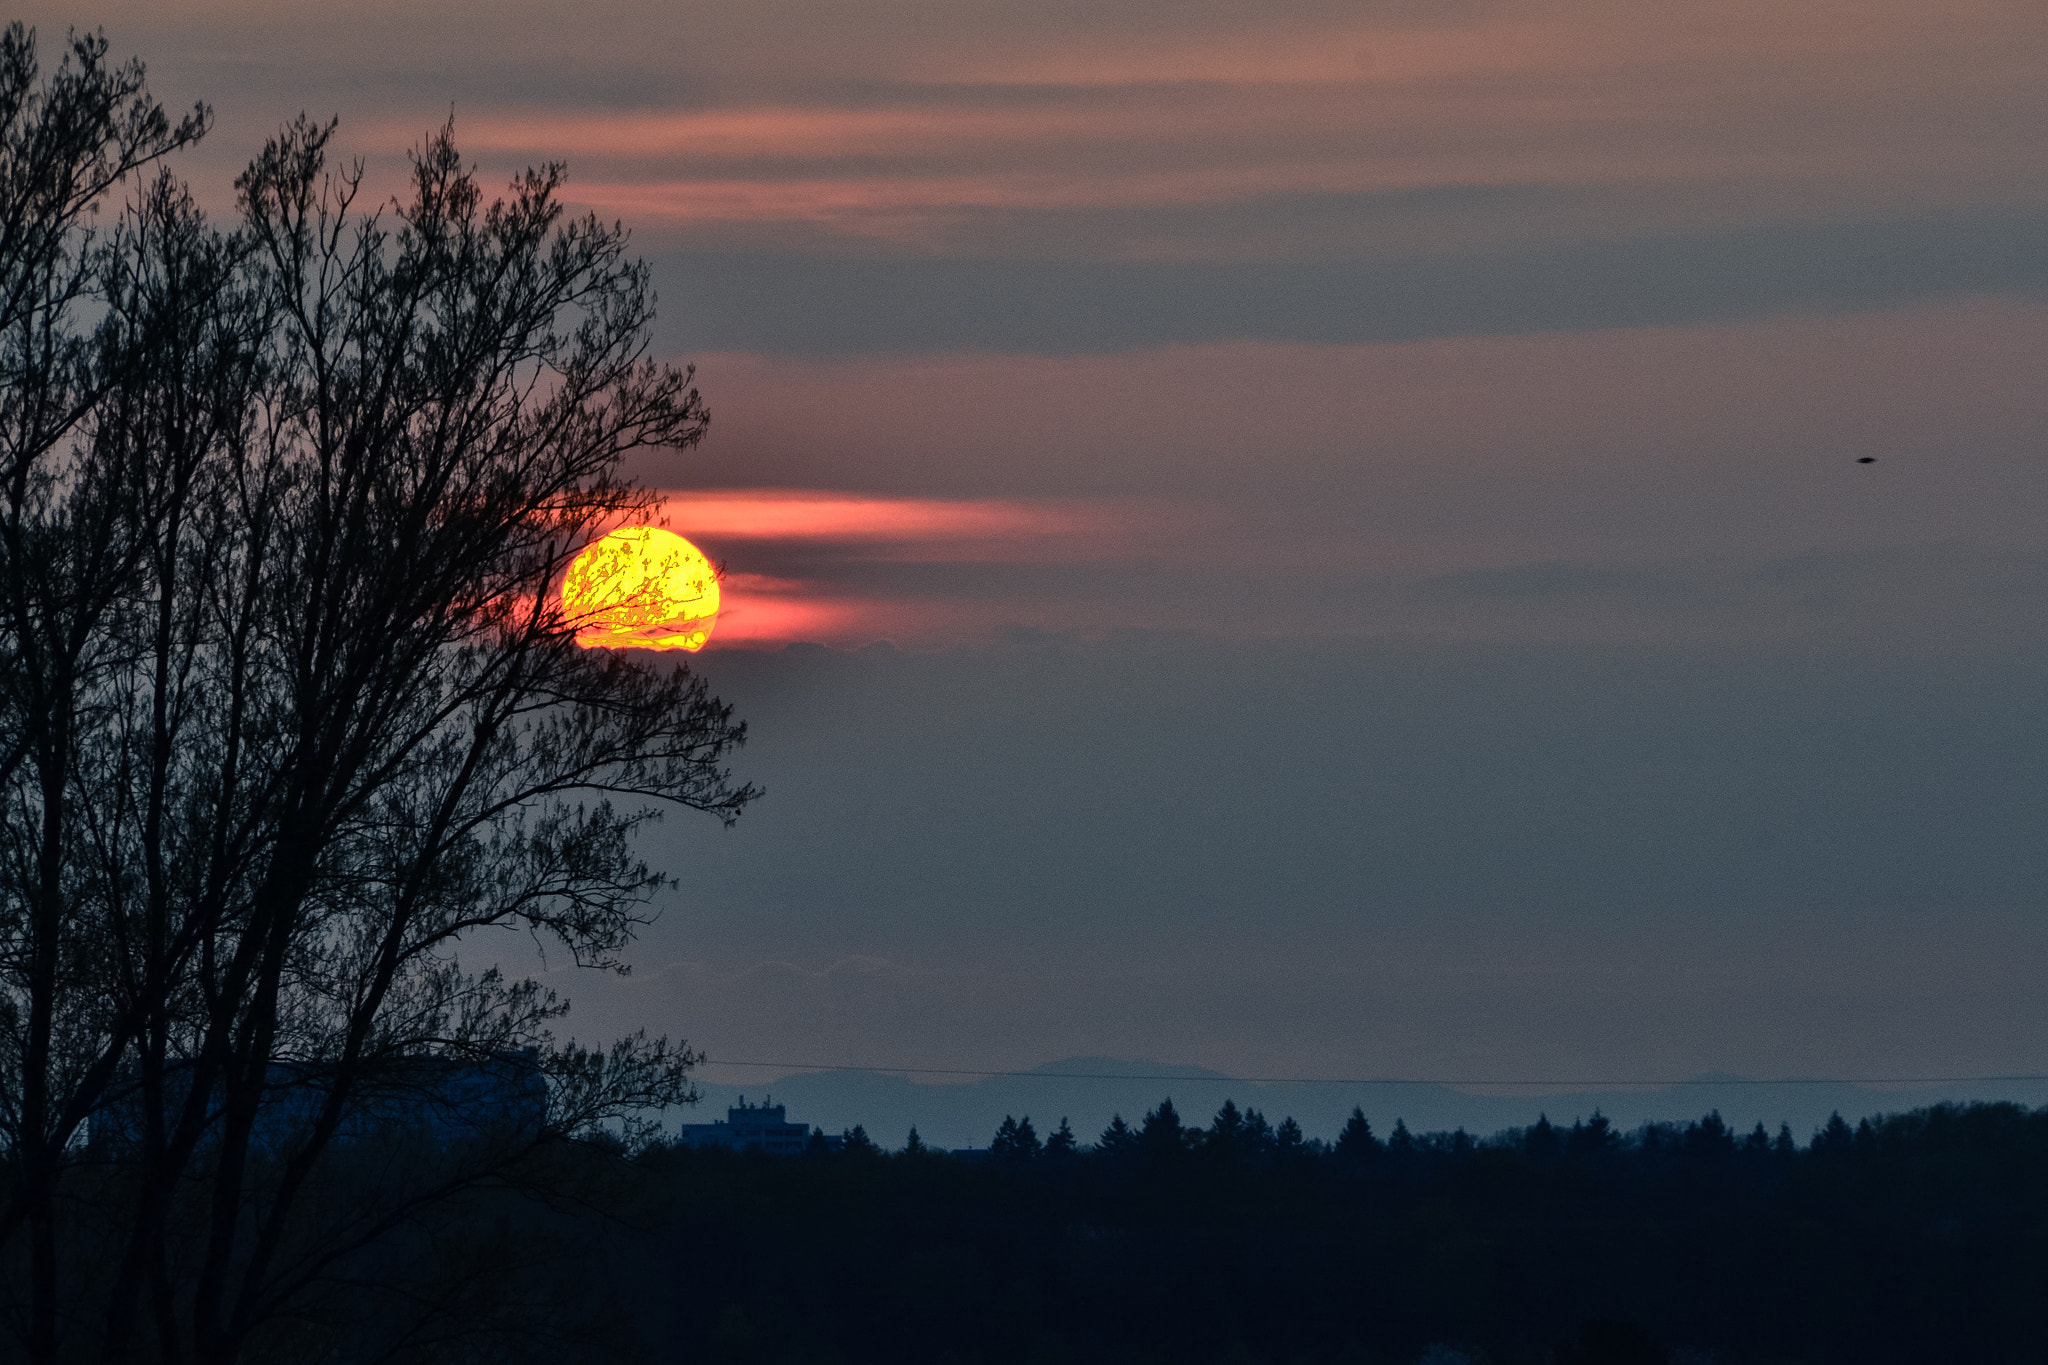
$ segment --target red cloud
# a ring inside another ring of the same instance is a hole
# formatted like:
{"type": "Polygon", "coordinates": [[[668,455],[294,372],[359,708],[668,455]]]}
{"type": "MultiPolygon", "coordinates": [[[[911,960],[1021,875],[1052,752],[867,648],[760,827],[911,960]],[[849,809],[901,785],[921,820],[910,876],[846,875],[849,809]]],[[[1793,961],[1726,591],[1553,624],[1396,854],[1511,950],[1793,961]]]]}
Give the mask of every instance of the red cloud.
{"type": "Polygon", "coordinates": [[[1127,543],[1132,510],[1090,501],[903,498],[788,487],[669,492],[662,508],[667,523],[728,561],[722,581],[725,605],[713,645],[759,645],[801,640],[849,643],[976,630],[996,622],[979,619],[985,606],[848,594],[822,581],[770,576],[745,570],[749,549],[778,544],[858,546],[861,558],[933,563],[1081,561],[1116,556],[1127,543]]]}

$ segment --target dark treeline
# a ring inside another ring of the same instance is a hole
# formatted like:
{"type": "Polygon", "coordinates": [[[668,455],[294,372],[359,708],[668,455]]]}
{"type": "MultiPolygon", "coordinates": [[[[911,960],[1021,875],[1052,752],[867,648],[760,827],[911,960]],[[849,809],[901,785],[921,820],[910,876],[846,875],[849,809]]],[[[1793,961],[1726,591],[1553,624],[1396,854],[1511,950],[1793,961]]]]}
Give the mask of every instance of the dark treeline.
{"type": "Polygon", "coordinates": [[[1818,1362],[2039,1360],[2048,1323],[2048,1114],[2009,1105],[1945,1106],[1848,1125],[1838,1118],[1803,1146],[1786,1130],[1734,1132],[1716,1116],[1618,1133],[1601,1118],[1494,1135],[1373,1133],[1361,1115],[1330,1145],[1227,1105],[1207,1129],[1184,1124],[1168,1102],[1134,1126],[1118,1121],[1091,1146],[1007,1121],[985,1161],[912,1149],[887,1155],[857,1134],[844,1151],[792,1159],[652,1147],[622,1164],[633,1190],[631,1228],[592,1238],[604,1283],[641,1307],[640,1333],[658,1359],[728,1362],[1387,1361],[1444,1360],[1818,1362]]]}
{"type": "MultiPolygon", "coordinates": [[[[1374,1132],[1359,1115],[1329,1144],[1226,1104],[1207,1127],[1185,1123],[1169,1103],[1084,1143],[1066,1125],[1007,1119],[988,1151],[948,1155],[915,1140],[887,1152],[856,1128],[797,1157],[691,1149],[649,1137],[533,1135],[534,1115],[510,1111],[476,1127],[402,1119],[350,1133],[322,1166],[307,1199],[331,1217],[359,1226],[454,1176],[460,1187],[411,1203],[385,1232],[324,1251],[289,1312],[255,1323],[240,1350],[245,1362],[389,1362],[393,1365],[668,1365],[1056,1365],[1227,1362],[1233,1365],[1828,1365],[1837,1362],[2037,1362],[2048,1333],[2048,1112],[2005,1105],[1943,1106],[1849,1124],[1837,1118],[1803,1145],[1786,1130],[1734,1132],[1716,1116],[1619,1132],[1600,1118],[1493,1134],[1374,1132]],[[469,1176],[488,1155],[491,1179],[469,1176]]],[[[118,1133],[83,1145],[60,1244],[89,1247],[120,1217],[125,1141],[118,1133]]],[[[64,1360],[105,1359],[90,1311],[119,1262],[80,1263],[69,1270],[83,1292],[65,1319],[64,1360]]],[[[164,1264],[168,1292],[190,1293],[204,1261],[176,1254],[164,1264]]],[[[175,1359],[149,1342],[129,1359],[175,1359]]]]}

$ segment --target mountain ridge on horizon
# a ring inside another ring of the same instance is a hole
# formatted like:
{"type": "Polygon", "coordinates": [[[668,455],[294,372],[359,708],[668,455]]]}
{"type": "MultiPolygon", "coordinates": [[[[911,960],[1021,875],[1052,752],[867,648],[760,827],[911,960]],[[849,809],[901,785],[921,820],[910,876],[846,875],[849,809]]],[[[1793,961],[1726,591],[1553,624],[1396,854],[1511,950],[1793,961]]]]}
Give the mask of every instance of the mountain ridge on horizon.
{"type": "Polygon", "coordinates": [[[876,1070],[789,1071],[772,1080],[732,1084],[699,1079],[700,1101],[680,1122],[706,1122],[744,1095],[784,1105],[790,1119],[837,1133],[858,1124],[886,1148],[900,1147],[912,1125],[933,1147],[982,1148],[1005,1117],[1029,1115],[1042,1134],[1066,1119],[1081,1142],[1091,1143],[1115,1115],[1132,1123],[1169,1098],[1186,1123],[1204,1127],[1225,1100],[1263,1112],[1272,1123],[1293,1116],[1311,1138],[1332,1139],[1356,1105],[1381,1135],[1399,1119],[1415,1132],[1466,1130],[1482,1137],[1535,1123],[1540,1114],[1565,1125],[1600,1112],[1626,1130],[1651,1121],[1688,1121],[1713,1111],[1744,1130],[1761,1121],[1771,1132],[1786,1123],[1802,1143],[1836,1111],[1852,1119],[1939,1103],[2005,1100],[2033,1107],[2048,1105],[2048,1081],[2003,1081],[1895,1088],[1828,1080],[1772,1082],[1714,1072],[1667,1085],[1546,1090],[1519,1094],[1477,1093],[1432,1081],[1259,1081],[1233,1077],[1199,1066],[1089,1055],[1049,1061],[1029,1069],[938,1080],[876,1070]]]}

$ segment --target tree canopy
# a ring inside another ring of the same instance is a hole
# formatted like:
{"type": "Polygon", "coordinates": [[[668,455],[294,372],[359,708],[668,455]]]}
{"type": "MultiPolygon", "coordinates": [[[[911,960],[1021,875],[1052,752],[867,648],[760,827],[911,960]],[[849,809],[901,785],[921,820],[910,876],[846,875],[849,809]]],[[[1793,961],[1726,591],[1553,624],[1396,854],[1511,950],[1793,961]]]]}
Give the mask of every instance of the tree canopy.
{"type": "Polygon", "coordinates": [[[147,95],[140,65],[110,66],[104,38],[78,38],[46,77],[30,31],[0,34],[0,1134],[8,1169],[0,1235],[12,1304],[3,1320],[31,1359],[127,1358],[142,1347],[197,1360],[235,1360],[432,1199],[494,1174],[547,1140],[690,1096],[688,1047],[636,1038],[594,1051],[554,1037],[565,1004],[536,984],[464,967],[457,949],[485,926],[521,926],[580,964],[615,970],[663,877],[634,852],[634,832],[668,806],[732,820],[755,793],[726,767],[745,729],[688,669],[579,647],[554,589],[568,560],[593,533],[658,512],[620,464],[635,449],[694,447],[708,419],[690,373],[647,357],[653,292],[620,227],[564,213],[558,164],[529,171],[489,202],[445,127],[414,152],[407,193],[372,205],[359,166],[330,166],[331,125],[300,119],[269,142],[237,181],[238,221],[210,223],[179,179],[153,164],[206,132],[204,108],[174,124],[147,95]],[[426,1114],[463,1086],[503,1090],[490,1131],[452,1142],[444,1124],[390,1180],[342,1191],[327,1158],[374,1114],[426,1114]],[[119,185],[129,196],[108,227],[93,218],[119,185]],[[79,1203],[111,1211],[96,1221],[64,1215],[79,1203]]]}

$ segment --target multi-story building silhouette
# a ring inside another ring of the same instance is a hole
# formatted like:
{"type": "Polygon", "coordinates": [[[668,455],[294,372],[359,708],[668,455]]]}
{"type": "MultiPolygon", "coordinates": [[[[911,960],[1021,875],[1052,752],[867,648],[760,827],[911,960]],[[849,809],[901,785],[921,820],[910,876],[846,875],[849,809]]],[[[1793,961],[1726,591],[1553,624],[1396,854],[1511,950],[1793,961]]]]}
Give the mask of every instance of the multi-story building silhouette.
{"type": "MultiPolygon", "coordinates": [[[[442,1142],[532,1135],[544,1128],[550,1092],[535,1049],[527,1048],[484,1056],[417,1055],[381,1060],[357,1073],[333,1137],[343,1141],[408,1131],[442,1142]]],[[[275,1062],[266,1068],[266,1087],[258,1106],[253,1136],[259,1149],[277,1148],[303,1137],[328,1105],[332,1067],[300,1062],[275,1062]]],[[[143,1137],[145,1106],[138,1077],[131,1073],[119,1080],[89,1120],[88,1132],[93,1142],[134,1143],[143,1137]]],[[[193,1071],[192,1062],[180,1058],[167,1066],[164,1078],[164,1126],[173,1130],[182,1120],[193,1071]]],[[[222,1118],[217,1096],[204,1117],[209,1141],[222,1118]]]]}
{"type": "MultiPolygon", "coordinates": [[[[758,1150],[773,1155],[795,1155],[803,1151],[810,1136],[810,1124],[789,1122],[785,1116],[785,1105],[748,1105],[742,1095],[738,1107],[729,1107],[727,1120],[704,1124],[686,1124],[679,1127],[676,1140],[678,1144],[692,1148],[720,1147],[735,1151],[758,1150]]],[[[834,1147],[838,1143],[828,1138],[834,1147]]]]}

